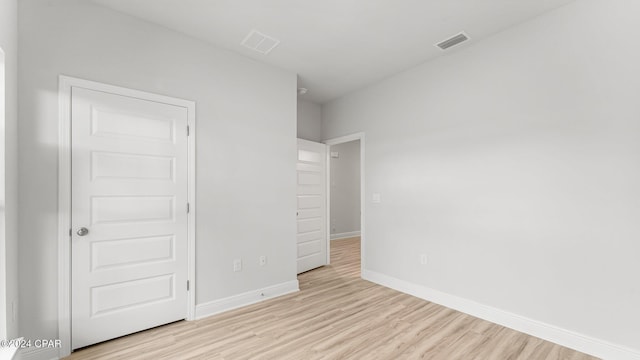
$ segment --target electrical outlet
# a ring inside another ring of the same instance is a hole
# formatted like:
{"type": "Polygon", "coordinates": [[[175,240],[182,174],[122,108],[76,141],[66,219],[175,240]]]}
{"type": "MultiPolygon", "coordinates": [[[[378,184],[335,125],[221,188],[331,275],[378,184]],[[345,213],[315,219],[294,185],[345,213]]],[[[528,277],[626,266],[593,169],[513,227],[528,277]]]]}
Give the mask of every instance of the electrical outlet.
{"type": "Polygon", "coordinates": [[[233,271],[236,272],[240,272],[242,269],[242,260],[240,259],[235,259],[233,262],[233,271]]]}
{"type": "Polygon", "coordinates": [[[265,266],[267,263],[267,257],[263,255],[259,257],[259,265],[261,266],[265,266]]]}
{"type": "Polygon", "coordinates": [[[425,254],[421,254],[420,257],[420,264],[422,265],[426,265],[427,263],[427,255],[425,254]]]}

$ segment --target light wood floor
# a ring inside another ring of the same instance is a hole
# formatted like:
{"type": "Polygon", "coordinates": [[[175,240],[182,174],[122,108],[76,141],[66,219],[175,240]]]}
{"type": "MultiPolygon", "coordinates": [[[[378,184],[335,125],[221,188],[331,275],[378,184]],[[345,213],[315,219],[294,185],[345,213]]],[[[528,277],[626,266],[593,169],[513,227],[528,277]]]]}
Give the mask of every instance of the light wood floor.
{"type": "Polygon", "coordinates": [[[322,359],[483,359],[500,360],[504,359],[585,360],[594,358],[560,346],[503,327],[360,279],[360,256],[359,237],[345,240],[332,241],[332,265],[299,275],[300,292],[197,321],[182,321],[96,345],[73,353],[68,359],[322,359]]]}

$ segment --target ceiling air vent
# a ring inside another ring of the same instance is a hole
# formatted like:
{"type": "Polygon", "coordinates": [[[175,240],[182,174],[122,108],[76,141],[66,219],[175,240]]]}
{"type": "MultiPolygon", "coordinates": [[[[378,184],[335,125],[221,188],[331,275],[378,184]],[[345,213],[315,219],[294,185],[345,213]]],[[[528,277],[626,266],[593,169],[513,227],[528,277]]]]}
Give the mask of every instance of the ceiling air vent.
{"type": "Polygon", "coordinates": [[[252,30],[244,39],[241,43],[244,46],[250,49],[265,55],[272,51],[280,42],[280,41],[274,38],[260,32],[256,30],[252,30]]]}
{"type": "Polygon", "coordinates": [[[470,39],[468,35],[463,32],[462,32],[458,34],[435,45],[443,51],[455,46],[466,41],[470,39]]]}

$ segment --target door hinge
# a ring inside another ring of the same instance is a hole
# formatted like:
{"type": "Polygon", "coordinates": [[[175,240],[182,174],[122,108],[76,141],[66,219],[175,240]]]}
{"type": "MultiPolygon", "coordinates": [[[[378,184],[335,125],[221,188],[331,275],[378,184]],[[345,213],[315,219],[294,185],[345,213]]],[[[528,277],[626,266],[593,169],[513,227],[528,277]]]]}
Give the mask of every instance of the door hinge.
{"type": "Polygon", "coordinates": [[[188,279],[187,281],[187,291],[191,290],[190,289],[190,283],[188,279]]]}
{"type": "Polygon", "coordinates": [[[188,202],[186,207],[187,213],[190,213],[190,205],[188,202]]]}
{"type": "Polygon", "coordinates": [[[69,237],[73,236],[72,235],[72,230],[70,227],[69,232],[69,237]]]}
{"type": "Polygon", "coordinates": [[[188,137],[190,134],[190,128],[187,124],[187,128],[186,131],[188,137]]]}

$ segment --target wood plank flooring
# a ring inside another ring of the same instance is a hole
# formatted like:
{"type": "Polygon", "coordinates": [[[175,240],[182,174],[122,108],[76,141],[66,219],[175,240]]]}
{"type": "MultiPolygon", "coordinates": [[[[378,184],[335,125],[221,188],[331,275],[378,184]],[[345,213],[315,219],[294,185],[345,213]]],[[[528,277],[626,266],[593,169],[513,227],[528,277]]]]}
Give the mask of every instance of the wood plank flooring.
{"type": "Polygon", "coordinates": [[[586,360],[595,358],[525,334],[365,281],[360,278],[360,249],[359,238],[332,241],[331,257],[333,265],[299,274],[300,292],[193,322],[182,321],[106,342],[74,352],[68,359],[293,359],[428,359],[441,360],[463,359],[467,360],[496,359],[586,360]]]}

